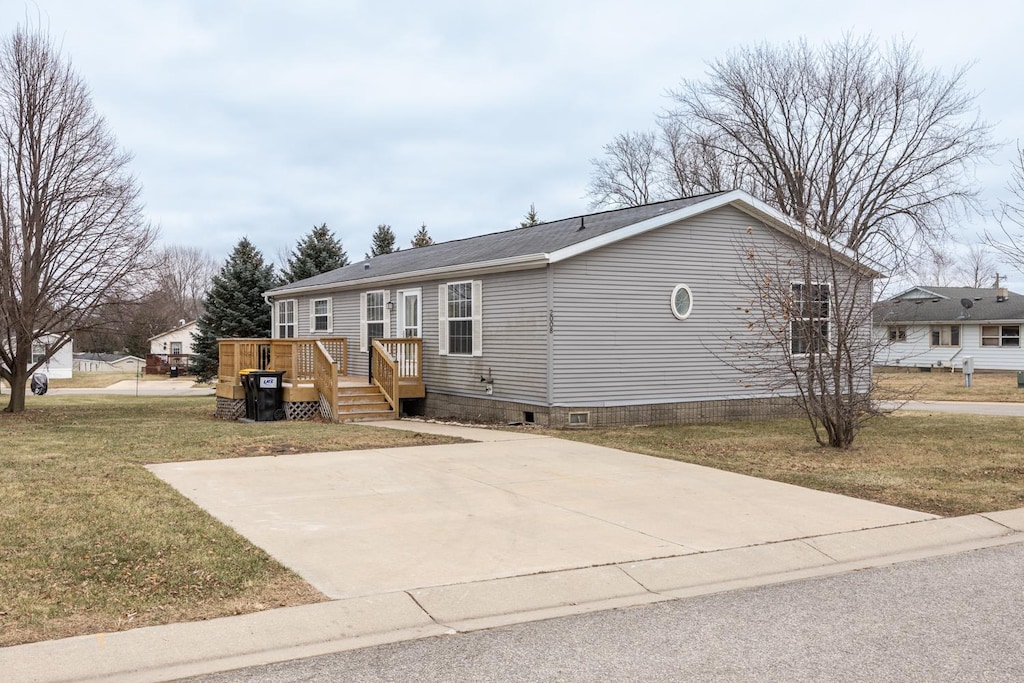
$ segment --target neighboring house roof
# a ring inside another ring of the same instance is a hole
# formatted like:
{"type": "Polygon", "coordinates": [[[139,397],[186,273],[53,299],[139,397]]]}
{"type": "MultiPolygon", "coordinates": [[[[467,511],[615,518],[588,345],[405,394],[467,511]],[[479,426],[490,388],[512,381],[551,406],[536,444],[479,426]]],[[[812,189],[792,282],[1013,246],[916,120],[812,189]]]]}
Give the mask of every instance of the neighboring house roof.
{"type": "Polygon", "coordinates": [[[197,320],[192,320],[179,325],[169,330],[162,332],[147,339],[147,341],[152,341],[159,338],[185,329],[189,327],[197,324],[197,320]]]}
{"type": "Polygon", "coordinates": [[[1024,320],[1024,295],[1006,290],[1007,296],[1002,302],[997,299],[998,290],[991,288],[941,287],[914,287],[876,306],[876,322],[883,323],[924,322],[955,322],[1024,320]],[[969,300],[972,306],[964,308],[962,300],[969,300]]]}
{"type": "MultiPolygon", "coordinates": [[[[580,216],[546,223],[385,254],[306,279],[272,289],[265,293],[271,296],[294,294],[326,288],[339,289],[402,279],[420,279],[442,274],[508,270],[557,262],[586,252],[723,206],[730,205],[784,232],[800,235],[799,228],[789,218],[743,191],[735,190],[679,199],[580,216]]],[[[833,248],[839,255],[854,264],[855,259],[843,250],[833,248]]],[[[882,275],[876,268],[866,268],[875,275],[882,275]]]]}
{"type": "Polygon", "coordinates": [[[132,355],[94,352],[73,353],[73,359],[77,361],[98,361],[113,364],[133,359],[140,362],[145,362],[142,358],[132,355]]]}

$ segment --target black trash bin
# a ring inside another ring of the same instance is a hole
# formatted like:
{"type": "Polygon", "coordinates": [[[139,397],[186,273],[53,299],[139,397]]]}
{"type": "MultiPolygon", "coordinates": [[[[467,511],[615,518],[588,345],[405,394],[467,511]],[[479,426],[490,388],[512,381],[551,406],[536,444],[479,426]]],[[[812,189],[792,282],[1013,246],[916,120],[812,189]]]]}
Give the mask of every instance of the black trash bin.
{"type": "Polygon", "coordinates": [[[255,420],[256,404],[256,392],[254,386],[252,375],[260,371],[253,369],[244,369],[240,371],[240,381],[243,388],[245,401],[245,419],[250,420],[255,420]]]}
{"type": "Polygon", "coordinates": [[[179,378],[179,369],[177,365],[171,365],[169,369],[169,378],[179,378]]]}
{"type": "Polygon", "coordinates": [[[254,415],[252,419],[259,421],[271,421],[282,420],[286,417],[283,407],[283,379],[284,371],[269,371],[261,370],[248,373],[254,396],[254,415]]]}

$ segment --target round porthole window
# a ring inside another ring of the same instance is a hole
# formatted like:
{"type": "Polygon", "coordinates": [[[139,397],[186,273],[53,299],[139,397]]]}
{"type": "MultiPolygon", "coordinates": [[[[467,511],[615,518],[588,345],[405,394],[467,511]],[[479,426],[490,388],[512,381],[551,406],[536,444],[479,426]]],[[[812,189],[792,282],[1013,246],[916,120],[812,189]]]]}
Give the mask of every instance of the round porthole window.
{"type": "Polygon", "coordinates": [[[672,311],[675,317],[680,320],[685,319],[690,315],[692,308],[692,294],[689,288],[685,285],[680,284],[675,287],[672,293],[671,303],[672,305],[672,311]]]}

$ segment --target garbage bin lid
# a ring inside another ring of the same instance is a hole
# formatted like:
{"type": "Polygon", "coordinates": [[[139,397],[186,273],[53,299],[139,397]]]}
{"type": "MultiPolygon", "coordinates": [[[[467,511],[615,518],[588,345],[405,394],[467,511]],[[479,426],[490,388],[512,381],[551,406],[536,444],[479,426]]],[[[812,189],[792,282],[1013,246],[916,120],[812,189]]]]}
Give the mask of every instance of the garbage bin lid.
{"type": "Polygon", "coordinates": [[[246,369],[241,369],[239,372],[240,375],[244,375],[252,373],[260,372],[259,369],[252,368],[248,368],[246,369]]]}

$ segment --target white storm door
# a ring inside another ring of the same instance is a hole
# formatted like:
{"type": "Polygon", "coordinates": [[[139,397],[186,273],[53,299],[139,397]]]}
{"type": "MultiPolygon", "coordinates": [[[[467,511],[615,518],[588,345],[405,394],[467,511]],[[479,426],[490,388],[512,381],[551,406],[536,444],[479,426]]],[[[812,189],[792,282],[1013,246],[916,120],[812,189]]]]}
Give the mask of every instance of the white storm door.
{"type": "MultiPolygon", "coordinates": [[[[399,291],[399,306],[398,335],[404,338],[421,338],[422,313],[421,300],[422,302],[421,288],[399,291]]],[[[420,370],[416,367],[417,361],[416,354],[405,353],[405,346],[400,346],[397,360],[403,376],[416,376],[420,370]]]]}

